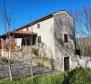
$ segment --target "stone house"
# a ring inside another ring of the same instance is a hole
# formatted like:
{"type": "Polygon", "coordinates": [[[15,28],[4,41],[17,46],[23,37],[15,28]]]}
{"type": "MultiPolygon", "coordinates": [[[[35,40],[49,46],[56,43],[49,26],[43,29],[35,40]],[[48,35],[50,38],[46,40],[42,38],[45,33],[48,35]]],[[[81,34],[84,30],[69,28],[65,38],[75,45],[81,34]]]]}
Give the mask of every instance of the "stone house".
{"type": "MultiPolygon", "coordinates": [[[[9,32],[10,34],[10,41],[8,38],[8,33],[0,36],[1,54],[2,56],[6,56],[8,54],[6,53],[8,44],[10,45],[12,52],[19,51],[19,52],[16,53],[20,53],[19,48],[20,49],[24,48],[26,51],[27,52],[31,46],[35,46],[39,47],[40,51],[40,55],[44,55],[50,58],[54,59],[54,64],[57,69],[65,70],[66,69],[74,69],[76,67],[76,63],[75,48],[75,42],[74,25],[73,18],[71,17],[69,13],[63,10],[64,11],[59,11],[44,17],[40,19],[30,23],[11,32],[9,32]],[[28,47],[27,49],[25,48],[28,47]]],[[[15,55],[13,52],[13,56],[15,55]]]]}

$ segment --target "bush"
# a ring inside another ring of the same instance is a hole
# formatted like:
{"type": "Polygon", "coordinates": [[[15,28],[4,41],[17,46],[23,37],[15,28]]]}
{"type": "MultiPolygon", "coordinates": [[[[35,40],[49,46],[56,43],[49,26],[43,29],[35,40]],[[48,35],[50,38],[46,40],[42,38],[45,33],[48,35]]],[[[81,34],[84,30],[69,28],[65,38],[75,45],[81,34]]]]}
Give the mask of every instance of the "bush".
{"type": "Polygon", "coordinates": [[[69,82],[69,84],[91,84],[91,69],[87,68],[83,69],[85,68],[78,68],[68,73],[68,75],[67,79],[69,82]]]}
{"type": "Polygon", "coordinates": [[[41,68],[44,67],[44,64],[40,63],[37,63],[37,66],[41,68]]]}
{"type": "Polygon", "coordinates": [[[35,48],[32,48],[32,53],[37,56],[39,55],[39,49],[35,48]]]}
{"type": "Polygon", "coordinates": [[[7,58],[0,56],[0,62],[8,62],[7,58]]]}
{"type": "Polygon", "coordinates": [[[49,61],[50,59],[46,56],[42,56],[44,57],[38,57],[39,60],[45,61],[49,61]]]}

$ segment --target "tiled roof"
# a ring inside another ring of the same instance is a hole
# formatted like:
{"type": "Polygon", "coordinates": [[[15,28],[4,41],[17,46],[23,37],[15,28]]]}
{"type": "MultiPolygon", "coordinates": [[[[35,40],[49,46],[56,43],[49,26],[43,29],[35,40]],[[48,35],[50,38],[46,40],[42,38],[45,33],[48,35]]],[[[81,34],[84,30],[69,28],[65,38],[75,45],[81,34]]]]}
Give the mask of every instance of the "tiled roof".
{"type": "Polygon", "coordinates": [[[31,35],[33,34],[34,35],[38,34],[30,31],[16,31],[14,32],[12,33],[15,34],[20,34],[31,35]]]}
{"type": "MultiPolygon", "coordinates": [[[[36,35],[38,34],[30,31],[16,31],[14,32],[10,32],[11,36],[12,34],[16,35],[14,34],[21,35],[36,35]]],[[[7,34],[7,37],[9,33],[5,34],[4,34],[0,36],[0,38],[5,37],[6,37],[7,34]]]]}

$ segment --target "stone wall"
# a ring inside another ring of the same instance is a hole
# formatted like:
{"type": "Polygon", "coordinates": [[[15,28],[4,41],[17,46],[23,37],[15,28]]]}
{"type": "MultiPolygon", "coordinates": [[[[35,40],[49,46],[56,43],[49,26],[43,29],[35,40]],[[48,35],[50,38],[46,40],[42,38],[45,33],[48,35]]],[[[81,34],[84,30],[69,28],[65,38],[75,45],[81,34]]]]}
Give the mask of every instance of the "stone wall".
{"type": "MultiPolygon", "coordinates": [[[[26,59],[28,60],[24,60],[18,61],[20,60],[16,61],[18,60],[15,61],[12,61],[11,64],[12,77],[15,79],[27,77],[31,76],[31,59],[26,59]]],[[[8,63],[2,63],[4,62],[1,63],[0,61],[0,80],[2,78],[9,77],[9,72],[8,63]]],[[[43,73],[49,73],[50,71],[50,69],[46,67],[44,67],[43,71],[40,69],[41,68],[35,65],[37,64],[36,61],[32,60],[32,66],[33,74],[37,74],[35,75],[43,73]]]]}
{"type": "Polygon", "coordinates": [[[55,14],[54,15],[54,33],[55,41],[55,45],[56,57],[55,55],[56,59],[55,62],[56,60],[56,66],[57,64],[59,69],[60,67],[63,71],[64,69],[64,57],[69,57],[70,61],[69,59],[70,65],[70,69],[74,68],[75,67],[74,63],[75,65],[75,58],[76,60],[75,56],[75,52],[74,54],[75,48],[75,39],[74,32],[73,23],[73,19],[67,12],[63,11],[59,12],[55,14]],[[67,34],[68,40],[68,41],[66,44],[64,41],[64,34],[67,34]]]}
{"type": "MultiPolygon", "coordinates": [[[[12,50],[11,51],[11,59],[16,60],[29,59],[31,58],[31,46],[22,46],[21,50],[20,48],[19,48],[12,50]]],[[[1,52],[3,56],[4,57],[8,58],[8,55],[9,51],[7,50],[1,50],[1,52]]]]}
{"type": "Polygon", "coordinates": [[[26,59],[31,59],[31,46],[22,46],[21,49],[16,50],[12,51],[11,55],[11,59],[19,60],[26,59]]]}

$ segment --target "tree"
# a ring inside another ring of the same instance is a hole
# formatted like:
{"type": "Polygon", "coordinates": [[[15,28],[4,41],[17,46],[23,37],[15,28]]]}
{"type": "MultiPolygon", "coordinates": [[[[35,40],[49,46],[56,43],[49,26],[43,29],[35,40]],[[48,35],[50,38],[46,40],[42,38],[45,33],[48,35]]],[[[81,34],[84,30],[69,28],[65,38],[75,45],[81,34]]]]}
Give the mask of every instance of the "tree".
{"type": "Polygon", "coordinates": [[[2,7],[1,14],[3,22],[4,28],[6,34],[6,38],[9,38],[9,43],[10,41],[8,51],[8,63],[9,73],[10,79],[12,82],[12,77],[11,64],[10,60],[11,58],[11,44],[10,37],[11,38],[10,34],[10,30],[11,26],[12,15],[10,15],[8,9],[7,11],[6,6],[5,1],[2,7]],[[8,28],[8,32],[7,34],[7,30],[8,28]]]}
{"type": "Polygon", "coordinates": [[[75,24],[75,28],[76,32],[75,32],[77,36],[79,36],[84,37],[82,36],[87,37],[91,37],[91,8],[84,7],[86,8],[82,8],[82,9],[71,12],[74,18],[75,24]]]}
{"type": "Polygon", "coordinates": [[[89,48],[91,51],[91,8],[85,7],[80,10],[74,11],[72,13],[74,18],[75,24],[75,32],[77,39],[79,36],[79,39],[77,41],[78,44],[81,52],[81,55],[86,56],[84,55],[89,54],[89,48]]]}
{"type": "Polygon", "coordinates": [[[85,7],[79,10],[76,10],[72,12],[71,12],[74,18],[75,25],[75,29],[76,41],[76,48],[79,49],[80,53],[80,54],[78,55],[82,57],[83,55],[84,59],[80,59],[79,57],[77,58],[78,60],[79,65],[82,66],[85,64],[85,67],[89,66],[88,65],[88,60],[85,59],[85,56],[91,56],[91,51],[90,53],[91,49],[91,8],[87,7],[85,7]],[[82,65],[81,63],[82,61],[82,65]]]}

